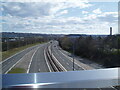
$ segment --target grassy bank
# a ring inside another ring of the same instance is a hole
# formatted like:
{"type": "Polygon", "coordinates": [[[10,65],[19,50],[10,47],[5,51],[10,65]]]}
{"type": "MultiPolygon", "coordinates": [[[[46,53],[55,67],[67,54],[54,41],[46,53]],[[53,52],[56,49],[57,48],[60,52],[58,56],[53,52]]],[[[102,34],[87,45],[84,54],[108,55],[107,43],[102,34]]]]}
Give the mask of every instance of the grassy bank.
{"type": "Polygon", "coordinates": [[[2,52],[2,60],[4,60],[9,57],[27,48],[30,47],[40,44],[42,43],[34,43],[36,44],[31,44],[24,46],[12,49],[11,49],[7,51],[2,52]]]}
{"type": "Polygon", "coordinates": [[[14,68],[7,73],[25,73],[26,72],[25,69],[21,68],[14,68]]]}

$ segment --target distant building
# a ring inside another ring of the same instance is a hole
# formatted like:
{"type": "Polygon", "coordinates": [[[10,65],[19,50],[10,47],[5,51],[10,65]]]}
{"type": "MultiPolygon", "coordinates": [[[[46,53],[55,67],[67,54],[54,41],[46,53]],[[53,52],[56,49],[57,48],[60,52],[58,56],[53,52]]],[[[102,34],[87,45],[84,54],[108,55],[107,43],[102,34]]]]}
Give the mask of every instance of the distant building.
{"type": "Polygon", "coordinates": [[[112,27],[110,27],[110,35],[112,35],[112,27]]]}

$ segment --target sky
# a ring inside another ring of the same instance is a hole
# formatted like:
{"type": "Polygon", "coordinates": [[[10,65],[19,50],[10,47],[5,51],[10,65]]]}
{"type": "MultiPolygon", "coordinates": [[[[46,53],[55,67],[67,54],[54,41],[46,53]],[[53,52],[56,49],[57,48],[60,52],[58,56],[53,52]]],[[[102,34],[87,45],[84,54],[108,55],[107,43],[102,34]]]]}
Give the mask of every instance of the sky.
{"type": "Polygon", "coordinates": [[[20,1],[22,2],[16,1],[18,2],[11,2],[13,1],[8,2],[6,1],[2,1],[1,4],[0,10],[2,13],[0,16],[0,23],[2,23],[0,27],[1,31],[4,32],[13,32],[32,33],[52,34],[101,34],[109,34],[109,28],[112,27],[113,29],[113,34],[117,34],[118,32],[118,2],[92,2],[88,0],[45,0],[41,0],[38,2],[29,2],[31,1],[25,2],[25,0],[20,1]]]}

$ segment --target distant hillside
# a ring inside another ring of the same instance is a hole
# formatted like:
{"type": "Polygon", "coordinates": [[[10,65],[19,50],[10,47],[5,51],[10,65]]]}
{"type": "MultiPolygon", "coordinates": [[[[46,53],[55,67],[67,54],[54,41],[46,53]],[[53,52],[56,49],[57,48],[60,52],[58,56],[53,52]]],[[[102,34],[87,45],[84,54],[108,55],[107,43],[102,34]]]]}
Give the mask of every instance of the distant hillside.
{"type": "MultiPolygon", "coordinates": [[[[82,34],[70,34],[66,35],[62,34],[47,34],[33,33],[22,33],[8,32],[2,32],[1,34],[0,32],[0,37],[4,38],[8,38],[9,36],[9,38],[22,37],[48,37],[46,36],[53,37],[61,37],[65,36],[72,37],[78,37],[82,36],[87,37],[85,36],[90,36],[90,35],[82,34]]],[[[99,37],[97,36],[105,37],[109,35],[107,35],[91,35],[92,37],[99,37]]]]}
{"type": "MultiPolygon", "coordinates": [[[[82,34],[70,34],[65,36],[72,37],[77,37],[84,36],[82,37],[90,36],[90,35],[82,34]]],[[[91,35],[92,37],[99,37],[100,36],[101,37],[105,37],[109,35],[91,35]]]]}
{"type": "Polygon", "coordinates": [[[3,32],[1,33],[3,38],[7,38],[7,37],[11,38],[16,37],[32,37],[36,36],[40,37],[45,36],[49,36],[46,34],[41,34],[29,33],[20,33],[8,32],[3,32]]]}

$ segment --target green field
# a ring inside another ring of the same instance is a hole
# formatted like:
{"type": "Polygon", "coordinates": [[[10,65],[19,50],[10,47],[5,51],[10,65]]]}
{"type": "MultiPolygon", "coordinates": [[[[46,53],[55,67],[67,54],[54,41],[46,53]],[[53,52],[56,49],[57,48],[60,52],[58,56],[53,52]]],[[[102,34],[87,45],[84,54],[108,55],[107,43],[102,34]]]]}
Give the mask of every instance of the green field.
{"type": "Polygon", "coordinates": [[[25,69],[21,68],[14,68],[7,73],[25,73],[26,72],[25,69]]]}

